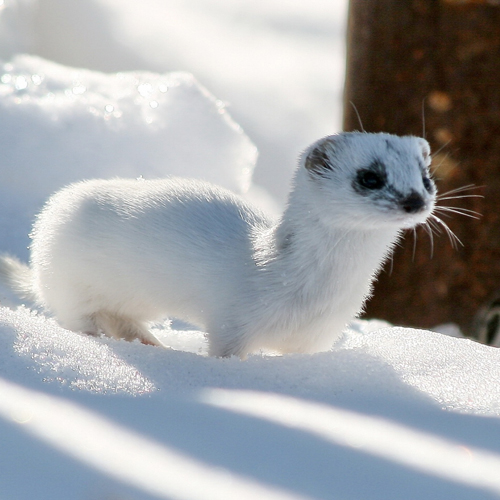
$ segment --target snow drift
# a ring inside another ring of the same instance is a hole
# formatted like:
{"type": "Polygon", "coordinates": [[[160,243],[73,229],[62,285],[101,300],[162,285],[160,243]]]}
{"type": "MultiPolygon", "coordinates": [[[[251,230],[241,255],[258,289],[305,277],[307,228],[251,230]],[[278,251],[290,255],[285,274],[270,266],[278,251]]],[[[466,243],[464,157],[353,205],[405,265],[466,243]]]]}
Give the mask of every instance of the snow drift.
{"type": "Polygon", "coordinates": [[[27,235],[34,217],[50,194],[70,182],[97,177],[162,177],[173,175],[204,178],[240,193],[247,191],[257,154],[255,147],[241,129],[228,115],[223,104],[197,83],[192,75],[183,73],[158,74],[145,72],[106,74],[61,66],[35,57],[19,56],[4,64],[0,76],[0,147],[3,152],[2,168],[0,172],[0,229],[4,243],[3,250],[13,251],[27,246],[27,235]]]}

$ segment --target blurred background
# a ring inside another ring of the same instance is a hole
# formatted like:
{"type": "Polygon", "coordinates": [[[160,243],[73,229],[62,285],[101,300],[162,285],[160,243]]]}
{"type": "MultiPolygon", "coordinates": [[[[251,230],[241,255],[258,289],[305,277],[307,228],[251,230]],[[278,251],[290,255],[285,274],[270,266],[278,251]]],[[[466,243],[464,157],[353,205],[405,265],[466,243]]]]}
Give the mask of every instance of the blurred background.
{"type": "Polygon", "coordinates": [[[393,323],[428,328],[450,322],[458,324],[463,332],[499,346],[498,295],[500,284],[500,3],[496,0],[415,0],[404,2],[393,0],[351,0],[348,30],[348,45],[344,129],[351,130],[359,127],[357,117],[349,103],[355,103],[367,131],[382,131],[399,134],[425,135],[431,144],[434,175],[442,200],[437,204],[457,207],[461,213],[438,212],[439,217],[448,225],[462,243],[453,248],[441,223],[434,220],[436,235],[432,249],[429,237],[421,230],[414,245],[413,235],[409,234],[376,284],[373,298],[368,304],[367,315],[385,318],[393,323]],[[445,194],[472,185],[473,189],[445,194]],[[462,198],[445,199],[455,195],[462,198]]]}
{"type": "Polygon", "coordinates": [[[7,60],[15,53],[30,53],[65,65],[107,72],[134,70],[147,70],[156,72],[189,71],[212,93],[227,104],[230,113],[259,149],[259,157],[253,181],[266,188],[279,204],[285,203],[291,177],[299,152],[319,137],[339,131],[342,126],[342,93],[345,70],[345,28],[348,0],[311,0],[307,2],[284,0],[140,0],[2,0],[3,10],[0,14],[0,57],[7,60]]]}

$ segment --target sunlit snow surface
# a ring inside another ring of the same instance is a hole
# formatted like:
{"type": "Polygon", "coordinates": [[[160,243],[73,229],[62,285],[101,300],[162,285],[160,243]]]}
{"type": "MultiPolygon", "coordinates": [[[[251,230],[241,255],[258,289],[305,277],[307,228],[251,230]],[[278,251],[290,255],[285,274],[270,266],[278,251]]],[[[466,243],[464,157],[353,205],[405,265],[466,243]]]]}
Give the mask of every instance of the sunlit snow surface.
{"type": "Polygon", "coordinates": [[[15,340],[12,346],[13,352],[22,359],[26,360],[32,369],[46,382],[57,382],[71,389],[79,389],[97,393],[122,393],[134,395],[149,393],[155,389],[154,384],[128,363],[118,356],[104,343],[90,337],[63,330],[52,320],[23,308],[15,312],[2,307],[0,323],[6,332],[4,336],[15,333],[15,340]]]}
{"type": "MultiPolygon", "coordinates": [[[[332,393],[343,389],[347,379],[372,383],[387,367],[402,387],[414,388],[429,397],[444,409],[500,417],[500,351],[466,339],[456,339],[431,332],[397,327],[373,329],[372,322],[362,321],[362,333],[349,330],[333,351],[312,356],[306,355],[277,356],[273,355],[254,355],[245,363],[236,358],[220,360],[206,357],[206,339],[202,332],[191,330],[172,330],[168,324],[152,329],[169,349],[165,350],[156,347],[79,334],[63,329],[52,319],[21,306],[15,310],[0,307],[0,323],[4,353],[11,350],[17,364],[19,357],[46,382],[57,383],[65,387],[103,394],[118,393],[133,395],[149,394],[159,390],[181,394],[190,387],[225,387],[283,391],[328,400],[332,393]],[[288,377],[292,376],[294,391],[286,388],[290,380],[275,378],[288,370],[288,377]],[[299,366],[306,368],[303,374],[291,374],[299,366]],[[255,374],[255,368],[265,373],[255,374]],[[187,374],[194,369],[192,378],[187,374]]],[[[385,387],[380,387],[377,393],[394,392],[395,386],[390,383],[385,387]]]]}
{"type": "Polygon", "coordinates": [[[203,333],[170,329],[168,323],[155,329],[164,342],[186,350],[162,349],[141,344],[84,336],[61,329],[53,320],[22,307],[15,310],[2,307],[0,311],[0,416],[0,438],[8,452],[0,457],[2,494],[8,499],[47,498],[135,498],[361,498],[371,499],[406,498],[483,499],[500,497],[500,405],[500,352],[493,348],[431,332],[397,328],[371,330],[377,323],[360,323],[333,351],[314,355],[267,356],[255,355],[246,360],[207,358],[203,333]]]}

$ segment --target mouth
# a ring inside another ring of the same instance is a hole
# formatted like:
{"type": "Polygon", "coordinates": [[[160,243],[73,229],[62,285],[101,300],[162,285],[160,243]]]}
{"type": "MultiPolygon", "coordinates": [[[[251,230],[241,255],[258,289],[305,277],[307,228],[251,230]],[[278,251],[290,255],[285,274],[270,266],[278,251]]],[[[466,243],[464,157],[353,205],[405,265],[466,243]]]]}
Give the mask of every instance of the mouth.
{"type": "Polygon", "coordinates": [[[411,215],[401,216],[401,221],[404,228],[411,228],[416,226],[425,222],[432,213],[432,210],[427,207],[419,212],[411,215]]]}
{"type": "Polygon", "coordinates": [[[425,222],[432,213],[432,207],[425,206],[417,212],[409,214],[405,211],[390,212],[386,214],[385,220],[388,224],[397,226],[403,229],[409,229],[414,227],[425,222]]]}

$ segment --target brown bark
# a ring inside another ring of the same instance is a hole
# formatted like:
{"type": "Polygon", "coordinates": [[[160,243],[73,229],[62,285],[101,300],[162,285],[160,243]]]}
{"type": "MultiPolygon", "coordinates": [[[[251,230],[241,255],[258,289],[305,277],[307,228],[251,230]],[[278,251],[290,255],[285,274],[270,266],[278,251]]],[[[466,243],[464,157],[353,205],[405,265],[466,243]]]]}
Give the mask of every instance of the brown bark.
{"type": "Polygon", "coordinates": [[[439,203],[475,210],[483,215],[479,221],[458,215],[444,219],[464,245],[455,250],[444,235],[434,239],[434,251],[431,259],[429,237],[419,229],[415,253],[411,234],[407,236],[395,254],[391,273],[389,265],[381,274],[367,307],[367,316],[386,319],[395,324],[428,328],[444,322],[457,322],[466,333],[472,333],[473,319],[479,309],[500,287],[500,1],[408,0],[351,0],[348,27],[348,53],[344,113],[344,130],[359,130],[358,120],[350,101],[357,107],[366,131],[423,135],[423,108],[425,112],[425,134],[435,154],[433,161],[438,188],[441,193],[469,184],[485,186],[474,191],[485,198],[467,198],[439,203]]]}

